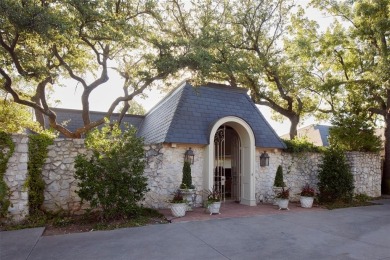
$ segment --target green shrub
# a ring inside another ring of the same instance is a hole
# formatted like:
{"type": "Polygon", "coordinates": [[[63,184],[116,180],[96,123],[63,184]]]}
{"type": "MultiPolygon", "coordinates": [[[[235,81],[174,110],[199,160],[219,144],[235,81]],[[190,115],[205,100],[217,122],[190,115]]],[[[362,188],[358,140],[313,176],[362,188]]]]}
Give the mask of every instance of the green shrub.
{"type": "Polygon", "coordinates": [[[318,186],[320,194],[319,193],[319,198],[321,202],[333,202],[339,200],[343,200],[348,201],[352,200],[354,187],[353,182],[353,176],[348,165],[343,151],[338,149],[330,148],[325,152],[322,164],[320,165],[319,176],[319,181],[318,186]]]}
{"type": "Polygon", "coordinates": [[[180,186],[181,189],[193,189],[195,188],[193,184],[192,183],[191,167],[191,163],[187,161],[184,161],[183,169],[182,171],[183,173],[182,182],[180,186]]]}
{"type": "Polygon", "coordinates": [[[29,139],[29,143],[28,152],[29,156],[28,167],[28,176],[26,184],[28,188],[29,214],[32,215],[37,214],[41,209],[41,207],[44,201],[44,195],[45,183],[42,177],[42,168],[44,164],[47,157],[47,147],[53,143],[53,137],[47,134],[39,134],[35,135],[31,135],[29,139]]]}
{"type": "Polygon", "coordinates": [[[314,152],[321,152],[323,151],[323,147],[316,146],[312,143],[307,140],[307,138],[299,138],[297,137],[292,140],[283,140],[287,147],[284,152],[295,153],[314,152]]]}
{"type": "Polygon", "coordinates": [[[285,187],[284,181],[283,178],[283,170],[281,165],[279,165],[277,169],[276,176],[275,174],[274,184],[272,184],[276,187],[285,187]]]}
{"type": "Polygon", "coordinates": [[[10,135],[10,134],[3,132],[0,131],[0,218],[2,217],[6,217],[10,205],[9,194],[9,188],[4,180],[4,176],[7,168],[7,164],[9,159],[12,155],[14,151],[15,147],[15,146],[10,135]]]}
{"type": "Polygon", "coordinates": [[[75,176],[79,181],[77,193],[81,199],[90,202],[91,209],[102,209],[102,218],[109,219],[123,217],[127,217],[131,215],[136,215],[139,211],[139,206],[136,204],[143,199],[147,190],[147,178],[143,176],[144,166],[145,168],[143,144],[142,139],[136,137],[136,132],[135,128],[130,128],[122,134],[118,127],[111,128],[106,126],[100,130],[96,129],[89,134],[86,139],[86,146],[92,150],[92,156],[81,155],[77,156],[75,163],[76,172],[75,176]]]}

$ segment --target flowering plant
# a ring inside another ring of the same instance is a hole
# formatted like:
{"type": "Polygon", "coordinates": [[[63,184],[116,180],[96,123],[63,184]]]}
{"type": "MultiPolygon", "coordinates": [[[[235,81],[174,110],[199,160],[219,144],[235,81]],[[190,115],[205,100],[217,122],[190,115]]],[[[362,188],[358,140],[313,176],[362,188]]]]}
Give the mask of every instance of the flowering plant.
{"type": "Polygon", "coordinates": [[[174,196],[173,199],[169,202],[174,203],[186,203],[186,201],[183,196],[181,191],[179,190],[175,191],[173,194],[174,196]]]}
{"type": "Polygon", "coordinates": [[[289,188],[285,190],[283,186],[282,188],[282,192],[281,190],[276,196],[276,198],[287,199],[289,199],[289,194],[290,188],[289,188]]]}
{"type": "Polygon", "coordinates": [[[302,189],[300,195],[302,196],[309,197],[313,197],[315,196],[315,192],[314,188],[310,187],[309,183],[308,185],[307,183],[302,189]]]}
{"type": "Polygon", "coordinates": [[[222,201],[221,200],[222,195],[221,192],[214,188],[212,191],[208,191],[207,200],[210,203],[222,201]]]}

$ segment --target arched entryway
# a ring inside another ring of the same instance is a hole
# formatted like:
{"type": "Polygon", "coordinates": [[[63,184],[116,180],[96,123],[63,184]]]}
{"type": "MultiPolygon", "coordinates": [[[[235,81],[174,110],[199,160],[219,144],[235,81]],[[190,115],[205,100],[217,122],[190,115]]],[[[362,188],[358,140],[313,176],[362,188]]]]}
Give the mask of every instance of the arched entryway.
{"type": "Polygon", "coordinates": [[[233,200],[237,202],[241,202],[241,141],[239,135],[233,128],[226,124],[219,127],[214,137],[214,149],[215,153],[214,166],[214,189],[218,190],[222,195],[222,200],[233,200]]]}
{"type": "Polygon", "coordinates": [[[237,117],[229,116],[218,120],[213,126],[210,132],[209,140],[209,144],[206,149],[206,154],[204,172],[204,189],[210,190],[215,186],[222,190],[225,195],[243,204],[252,206],[256,205],[255,195],[254,174],[255,148],[255,141],[253,132],[249,125],[243,120],[237,117]],[[230,148],[230,152],[225,150],[230,148]],[[226,185],[231,185],[228,189],[226,185]],[[229,180],[231,183],[227,183],[229,180]]]}

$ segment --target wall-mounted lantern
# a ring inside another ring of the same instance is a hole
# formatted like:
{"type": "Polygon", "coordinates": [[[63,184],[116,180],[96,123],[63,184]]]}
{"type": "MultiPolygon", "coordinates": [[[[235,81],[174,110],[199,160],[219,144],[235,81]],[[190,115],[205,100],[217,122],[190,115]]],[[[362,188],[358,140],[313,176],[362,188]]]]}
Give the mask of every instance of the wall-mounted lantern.
{"type": "Polygon", "coordinates": [[[191,146],[187,151],[186,149],[185,156],[184,160],[186,160],[184,161],[191,163],[189,164],[194,164],[194,153],[192,149],[191,150],[191,146]]]}
{"type": "Polygon", "coordinates": [[[269,158],[270,158],[268,154],[264,151],[260,156],[260,166],[264,167],[265,166],[269,166],[269,158]]]}

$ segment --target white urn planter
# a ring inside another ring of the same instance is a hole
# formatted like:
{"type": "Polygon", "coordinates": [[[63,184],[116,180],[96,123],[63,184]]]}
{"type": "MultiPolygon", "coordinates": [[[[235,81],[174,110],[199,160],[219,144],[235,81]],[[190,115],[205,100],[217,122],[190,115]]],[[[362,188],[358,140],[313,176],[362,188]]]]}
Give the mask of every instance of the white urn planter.
{"type": "Polygon", "coordinates": [[[289,210],[288,206],[289,202],[289,199],[287,199],[279,198],[278,204],[279,208],[279,210],[284,209],[285,209],[289,210]]]}
{"type": "Polygon", "coordinates": [[[276,195],[281,192],[283,188],[281,187],[279,187],[273,186],[274,198],[273,205],[278,205],[279,198],[276,198],[276,195]]]}
{"type": "Polygon", "coordinates": [[[300,200],[301,207],[306,208],[311,208],[313,204],[314,198],[315,197],[310,197],[302,196],[301,195],[300,200]]]}
{"type": "Polygon", "coordinates": [[[186,210],[188,211],[192,211],[193,209],[195,199],[196,195],[196,193],[195,189],[180,189],[180,191],[184,198],[187,202],[187,205],[186,210]]]}
{"type": "Polygon", "coordinates": [[[186,203],[172,203],[171,206],[171,212],[174,217],[184,217],[186,213],[187,206],[186,203]]]}
{"type": "Polygon", "coordinates": [[[208,204],[208,209],[210,213],[210,215],[215,214],[220,214],[220,212],[221,202],[215,202],[211,203],[209,206],[208,204]]]}

